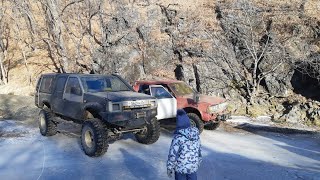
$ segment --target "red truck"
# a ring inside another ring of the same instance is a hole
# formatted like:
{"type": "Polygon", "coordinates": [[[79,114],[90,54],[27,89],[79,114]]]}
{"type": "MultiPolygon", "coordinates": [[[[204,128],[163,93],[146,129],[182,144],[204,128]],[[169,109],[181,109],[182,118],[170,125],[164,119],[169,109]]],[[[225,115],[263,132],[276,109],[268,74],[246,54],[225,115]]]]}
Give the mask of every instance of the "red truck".
{"type": "Polygon", "coordinates": [[[133,86],[134,90],[138,92],[148,94],[153,96],[157,98],[158,106],[157,120],[170,118],[174,118],[176,115],[176,109],[184,109],[187,113],[191,121],[191,124],[198,127],[199,131],[202,132],[204,128],[211,130],[217,129],[220,125],[220,121],[226,120],[229,115],[225,113],[227,106],[226,99],[219,97],[210,96],[199,94],[183,81],[173,80],[152,80],[148,81],[142,80],[144,81],[136,81],[133,86]]]}

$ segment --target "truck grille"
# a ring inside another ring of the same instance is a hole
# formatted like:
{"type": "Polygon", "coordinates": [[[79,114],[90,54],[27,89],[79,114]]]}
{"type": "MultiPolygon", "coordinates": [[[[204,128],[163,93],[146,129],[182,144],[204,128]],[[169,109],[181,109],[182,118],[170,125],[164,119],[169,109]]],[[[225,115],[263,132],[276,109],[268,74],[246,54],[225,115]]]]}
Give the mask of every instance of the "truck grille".
{"type": "Polygon", "coordinates": [[[147,109],[150,107],[123,107],[123,111],[127,111],[138,110],[147,109]]]}

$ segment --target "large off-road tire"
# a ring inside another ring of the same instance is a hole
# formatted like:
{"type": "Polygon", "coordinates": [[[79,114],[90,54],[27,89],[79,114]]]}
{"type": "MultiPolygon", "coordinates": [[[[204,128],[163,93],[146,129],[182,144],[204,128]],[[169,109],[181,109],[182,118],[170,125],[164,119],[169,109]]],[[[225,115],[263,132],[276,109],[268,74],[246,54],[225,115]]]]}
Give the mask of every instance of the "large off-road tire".
{"type": "Polygon", "coordinates": [[[138,142],[144,144],[150,144],[154,143],[159,139],[160,135],[160,125],[157,119],[155,118],[153,118],[150,122],[150,123],[146,125],[146,129],[144,131],[136,133],[135,136],[138,142]]]}
{"type": "Polygon", "coordinates": [[[187,114],[190,120],[191,126],[196,126],[198,128],[199,132],[199,133],[203,133],[202,132],[204,128],[204,124],[203,122],[197,114],[193,113],[189,113],[187,114]]]}
{"type": "Polygon", "coordinates": [[[81,137],[81,143],[83,150],[85,154],[91,157],[97,157],[102,155],[107,151],[108,147],[108,142],[107,137],[108,139],[108,133],[107,129],[102,121],[98,119],[89,119],[84,122],[82,126],[81,137]]]}
{"type": "Polygon", "coordinates": [[[56,134],[57,132],[57,126],[53,120],[54,116],[54,114],[50,112],[45,110],[41,110],[39,114],[39,125],[40,133],[44,136],[52,136],[56,134]]]}
{"type": "Polygon", "coordinates": [[[210,130],[214,130],[218,128],[220,126],[221,122],[222,121],[217,121],[219,122],[212,122],[204,126],[205,129],[210,130]]]}

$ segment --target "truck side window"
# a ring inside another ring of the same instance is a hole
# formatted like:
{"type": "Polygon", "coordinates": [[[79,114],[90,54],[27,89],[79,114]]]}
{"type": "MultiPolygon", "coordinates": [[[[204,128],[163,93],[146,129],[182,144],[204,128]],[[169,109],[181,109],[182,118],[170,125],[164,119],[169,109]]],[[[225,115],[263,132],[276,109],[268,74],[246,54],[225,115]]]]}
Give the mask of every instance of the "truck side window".
{"type": "Polygon", "coordinates": [[[165,89],[166,90],[173,96],[174,96],[173,92],[171,90],[168,86],[167,84],[161,84],[165,89]]]}
{"type": "Polygon", "coordinates": [[[49,76],[45,77],[44,76],[41,83],[40,92],[46,93],[50,93],[51,90],[53,77],[49,76]]]}
{"type": "Polygon", "coordinates": [[[56,91],[58,92],[62,92],[64,90],[66,79],[66,77],[59,77],[57,80],[56,91]]]}
{"type": "Polygon", "coordinates": [[[151,90],[152,96],[156,97],[157,99],[172,98],[172,97],[164,88],[160,87],[151,87],[151,90]]]}
{"type": "Polygon", "coordinates": [[[68,80],[66,88],[65,93],[68,94],[79,96],[83,95],[82,94],[82,92],[78,78],[74,77],[70,77],[68,80]]]}

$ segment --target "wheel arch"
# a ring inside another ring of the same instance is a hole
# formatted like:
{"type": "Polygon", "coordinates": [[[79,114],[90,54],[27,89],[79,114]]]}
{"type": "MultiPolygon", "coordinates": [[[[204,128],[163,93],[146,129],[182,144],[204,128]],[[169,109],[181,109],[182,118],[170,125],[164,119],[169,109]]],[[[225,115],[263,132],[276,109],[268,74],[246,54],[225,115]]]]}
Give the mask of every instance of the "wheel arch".
{"type": "Polygon", "coordinates": [[[40,105],[41,109],[42,108],[48,107],[46,108],[51,109],[51,105],[50,105],[49,101],[42,101],[42,103],[40,105]]]}
{"type": "Polygon", "coordinates": [[[101,105],[97,103],[89,103],[84,106],[84,119],[88,119],[95,118],[101,119],[101,116],[99,114],[103,109],[101,105]]]}
{"type": "Polygon", "coordinates": [[[200,119],[202,119],[202,115],[201,115],[200,111],[195,108],[189,107],[185,107],[187,108],[183,108],[186,112],[187,113],[193,113],[199,116],[200,119]]]}

